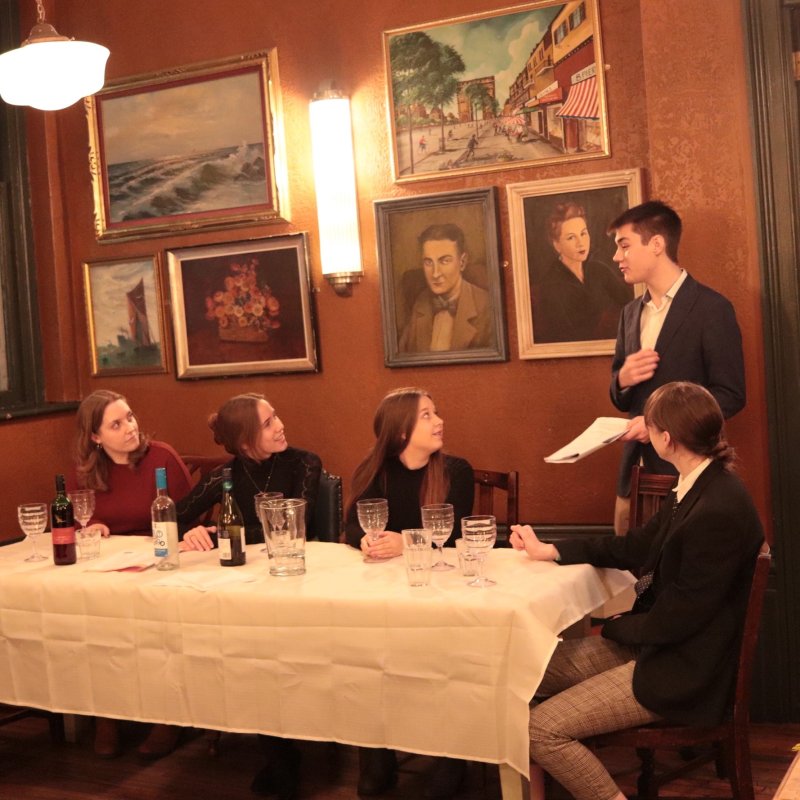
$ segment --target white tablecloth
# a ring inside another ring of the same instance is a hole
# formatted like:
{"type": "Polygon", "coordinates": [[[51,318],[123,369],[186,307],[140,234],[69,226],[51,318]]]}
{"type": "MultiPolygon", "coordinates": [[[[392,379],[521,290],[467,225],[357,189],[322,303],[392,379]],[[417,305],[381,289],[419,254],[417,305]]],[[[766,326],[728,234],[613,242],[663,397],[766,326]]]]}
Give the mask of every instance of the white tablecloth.
{"type": "MultiPolygon", "coordinates": [[[[87,572],[93,561],[64,567],[22,562],[31,545],[26,542],[0,548],[0,701],[57,711],[348,743],[507,764],[528,775],[528,706],[558,640],[557,634],[633,582],[629,574],[580,566],[538,564],[512,550],[492,551],[487,570],[498,586],[484,589],[469,588],[457,570],[433,574],[430,587],[408,587],[401,558],[378,564],[364,564],[359,553],[341,544],[310,542],[307,548],[307,574],[292,578],[270,578],[259,546],[249,546],[246,567],[220,569],[216,552],[183,554],[180,572],[87,572]],[[232,582],[201,590],[181,585],[157,585],[162,581],[204,580],[225,573],[232,582]]],[[[149,538],[114,537],[103,542],[103,557],[129,548],[149,552],[149,538]]],[[[39,549],[48,553],[49,539],[43,535],[39,549]]]]}

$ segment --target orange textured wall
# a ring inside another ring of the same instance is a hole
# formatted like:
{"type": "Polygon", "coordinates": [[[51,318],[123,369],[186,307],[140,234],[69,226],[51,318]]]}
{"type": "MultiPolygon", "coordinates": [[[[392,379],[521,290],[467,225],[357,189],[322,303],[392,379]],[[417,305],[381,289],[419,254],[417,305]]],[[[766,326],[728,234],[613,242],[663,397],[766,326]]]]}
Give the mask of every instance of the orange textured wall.
{"type": "MultiPolygon", "coordinates": [[[[283,5],[247,0],[214,3],[101,0],[59,0],[51,15],[60,32],[105,43],[112,51],[107,77],[117,78],[276,46],[278,51],[290,174],[291,223],[102,245],[94,239],[86,121],[81,105],[56,113],[44,124],[40,112],[30,112],[29,122],[37,253],[41,275],[51,274],[53,261],[66,261],[76,350],[62,355],[76,368],[81,394],[107,385],[127,394],[146,428],[183,451],[214,452],[204,417],[229,395],[245,390],[265,392],[284,418],[291,443],[320,452],[328,469],[348,477],[371,441],[371,414],[384,391],[403,384],[429,387],[446,422],[447,448],[484,468],[521,471],[521,512],[524,519],[545,522],[609,523],[618,453],[613,447],[573,466],[547,466],[541,460],[597,416],[614,414],[607,391],[610,357],[521,361],[517,358],[512,269],[503,270],[510,360],[503,364],[391,369],[384,367],[372,200],[492,185],[498,187],[502,261],[511,260],[504,185],[513,182],[634,167],[645,168],[646,194],[673,202],[684,217],[687,231],[681,261],[695,276],[728,294],[736,306],[747,347],[749,404],[730,430],[743,456],[746,477],[762,510],[767,508],[768,474],[758,270],[741,23],[727,0],[642,2],[635,0],[602,0],[600,6],[607,77],[612,156],[606,159],[396,185],[391,181],[382,31],[507,6],[502,0],[409,0],[402,4],[381,0],[299,0],[283,5]],[[81,279],[82,261],[149,254],[173,247],[296,231],[310,231],[312,272],[322,368],[319,374],[179,381],[171,374],[103,380],[90,378],[81,279]],[[352,96],[365,277],[350,299],[337,297],[319,274],[307,109],[310,96],[330,78],[352,96]],[[714,37],[708,37],[707,19],[716,19],[714,37]]],[[[32,487],[50,483],[53,460],[68,427],[60,420],[0,426],[0,447],[19,453],[30,430],[50,432],[41,457],[24,452],[17,471],[32,487]]],[[[0,509],[6,526],[13,502],[0,509]]],[[[52,369],[58,348],[51,342],[49,357],[52,369]]]]}

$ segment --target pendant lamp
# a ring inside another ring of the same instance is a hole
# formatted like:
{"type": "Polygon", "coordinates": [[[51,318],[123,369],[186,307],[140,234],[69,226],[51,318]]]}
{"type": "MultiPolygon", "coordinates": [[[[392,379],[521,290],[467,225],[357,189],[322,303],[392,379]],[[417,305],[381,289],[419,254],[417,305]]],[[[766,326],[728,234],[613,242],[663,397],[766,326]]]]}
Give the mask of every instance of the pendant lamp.
{"type": "Polygon", "coordinates": [[[79,100],[100,90],[104,83],[105,65],[110,53],[106,47],[89,42],[79,41],[60,35],[53,26],[46,22],[42,0],[37,0],[37,23],[20,47],[0,55],[0,95],[8,104],[29,106],[43,110],[55,110],[68,107],[79,100]]]}

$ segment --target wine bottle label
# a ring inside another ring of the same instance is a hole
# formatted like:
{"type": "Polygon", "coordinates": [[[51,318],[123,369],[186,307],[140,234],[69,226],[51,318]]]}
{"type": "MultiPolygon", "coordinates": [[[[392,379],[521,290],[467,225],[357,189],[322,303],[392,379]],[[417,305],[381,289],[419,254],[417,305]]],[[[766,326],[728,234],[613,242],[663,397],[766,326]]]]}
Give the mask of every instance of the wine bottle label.
{"type": "Polygon", "coordinates": [[[224,561],[232,559],[232,550],[230,538],[226,538],[218,537],[218,544],[220,559],[224,561]]]}
{"type": "Polygon", "coordinates": [[[52,530],[52,541],[54,545],[75,544],[75,529],[74,525],[69,527],[54,527],[52,530]]]}
{"type": "Polygon", "coordinates": [[[177,532],[177,523],[166,521],[152,521],[152,529],[154,544],[154,555],[159,558],[164,558],[168,556],[172,548],[173,552],[176,548],[178,535],[177,532]]]}

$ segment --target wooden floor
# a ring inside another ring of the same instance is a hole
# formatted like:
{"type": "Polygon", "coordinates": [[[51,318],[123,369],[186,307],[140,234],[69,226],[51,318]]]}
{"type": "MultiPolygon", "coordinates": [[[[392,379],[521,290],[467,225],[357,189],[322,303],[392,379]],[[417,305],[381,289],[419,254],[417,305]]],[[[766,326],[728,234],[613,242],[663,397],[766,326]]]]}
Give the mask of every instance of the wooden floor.
{"type": "MultiPolygon", "coordinates": [[[[252,736],[224,734],[220,741],[220,753],[215,757],[209,756],[204,734],[189,730],[181,747],[169,757],[148,766],[139,765],[134,748],[144,732],[142,727],[132,723],[125,726],[126,753],[110,762],[97,759],[92,752],[90,730],[75,744],[52,744],[45,720],[29,718],[0,728],[0,800],[184,800],[252,800],[255,796],[249,791],[250,780],[261,764],[257,740],[252,736]]],[[[302,742],[303,774],[301,797],[310,800],[342,800],[356,797],[357,755],[354,748],[302,742]]],[[[770,800],[794,755],[790,748],[800,741],[800,725],[752,725],[753,769],[757,800],[770,800]]],[[[716,779],[710,765],[691,778],[678,781],[662,790],[662,797],[730,797],[728,783],[716,779]]],[[[402,754],[398,786],[384,796],[392,800],[420,800],[430,759],[402,754]]],[[[459,797],[465,800],[497,800],[500,796],[496,767],[470,764],[467,783],[459,797]]],[[[625,792],[634,792],[636,758],[630,753],[610,748],[602,755],[625,792]]]]}

